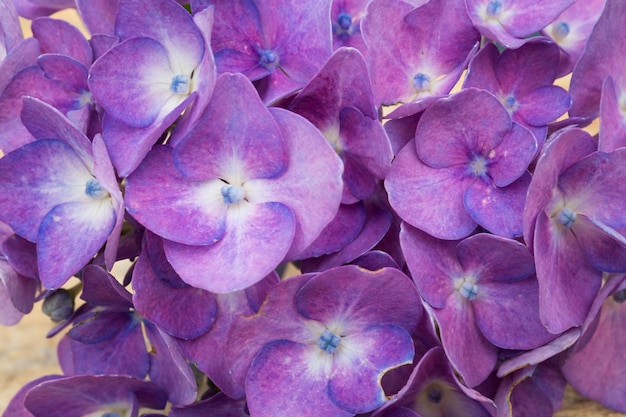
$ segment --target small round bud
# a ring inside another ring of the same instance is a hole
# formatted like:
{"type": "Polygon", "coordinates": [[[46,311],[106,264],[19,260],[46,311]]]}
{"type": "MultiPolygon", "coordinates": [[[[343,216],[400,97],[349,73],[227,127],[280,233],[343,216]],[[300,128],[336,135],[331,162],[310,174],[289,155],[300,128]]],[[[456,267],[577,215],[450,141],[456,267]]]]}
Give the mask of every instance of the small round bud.
{"type": "Polygon", "coordinates": [[[62,289],[58,289],[47,296],[43,301],[42,310],[46,315],[50,317],[53,322],[59,322],[68,319],[72,314],[74,310],[74,298],[68,290],[62,289]]]}

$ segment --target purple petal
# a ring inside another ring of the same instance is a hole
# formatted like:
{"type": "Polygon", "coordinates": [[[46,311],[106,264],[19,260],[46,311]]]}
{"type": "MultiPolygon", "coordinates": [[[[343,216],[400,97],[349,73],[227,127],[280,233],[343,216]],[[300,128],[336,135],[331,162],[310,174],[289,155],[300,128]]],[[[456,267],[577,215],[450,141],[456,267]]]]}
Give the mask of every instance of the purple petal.
{"type": "Polygon", "coordinates": [[[270,114],[259,98],[251,83],[241,74],[225,74],[218,77],[213,95],[200,120],[187,135],[183,138],[174,151],[174,158],[176,165],[186,177],[196,179],[221,178],[231,183],[241,183],[254,178],[274,178],[282,174],[286,168],[286,149],[281,132],[270,114]]]}
{"type": "Polygon", "coordinates": [[[264,203],[254,204],[245,202],[239,207],[235,207],[227,212],[225,234],[220,240],[210,246],[189,246],[167,240],[164,243],[167,258],[184,281],[195,287],[218,293],[225,293],[245,288],[259,281],[275,268],[284,258],[292,242],[296,226],[293,212],[281,203],[264,203]],[[209,275],[198,271],[211,271],[209,275]]]}
{"type": "Polygon", "coordinates": [[[513,128],[503,136],[502,142],[489,153],[487,159],[487,171],[494,184],[499,187],[506,187],[526,174],[526,171],[537,153],[537,141],[533,135],[525,128],[516,123],[513,123],[513,128]]]}
{"type": "Polygon", "coordinates": [[[473,58],[470,62],[466,76],[463,84],[463,88],[480,88],[495,93],[500,90],[500,82],[496,75],[495,69],[500,57],[500,53],[494,43],[486,43],[473,58]]]}
{"type": "Polygon", "coordinates": [[[478,226],[467,211],[463,203],[463,196],[467,188],[476,179],[467,175],[467,166],[458,166],[440,169],[433,169],[421,162],[416,153],[414,143],[410,141],[396,157],[392,165],[391,171],[385,180],[385,188],[389,195],[389,203],[402,219],[413,226],[421,229],[434,236],[444,239],[458,239],[467,236],[478,226]],[[447,216],[440,216],[444,211],[447,216]]]}
{"type": "Polygon", "coordinates": [[[74,26],[63,20],[44,17],[36,19],[32,22],[31,28],[33,35],[40,43],[42,53],[53,53],[65,55],[74,59],[81,63],[86,68],[90,67],[93,60],[93,56],[91,47],[80,31],[74,26]]]}
{"type": "Polygon", "coordinates": [[[581,250],[578,242],[570,230],[563,230],[543,213],[539,213],[535,230],[534,241],[537,275],[539,286],[539,303],[541,320],[549,331],[556,334],[564,331],[573,326],[580,326],[584,321],[595,296],[601,285],[601,271],[594,268],[581,250]]]}
{"type": "Polygon", "coordinates": [[[463,275],[463,271],[456,256],[456,247],[458,242],[437,239],[418,229],[412,227],[406,223],[402,223],[402,228],[400,234],[400,242],[407,261],[407,265],[418,288],[421,295],[427,303],[436,308],[443,308],[448,298],[454,291],[451,277],[463,275]]]}
{"type": "Polygon", "coordinates": [[[595,268],[609,273],[626,272],[626,238],[618,232],[588,216],[581,214],[577,214],[576,220],[571,230],[575,235],[580,245],[581,249],[595,268]]]}
{"type": "Polygon", "coordinates": [[[341,162],[334,151],[315,127],[302,117],[283,109],[271,108],[271,112],[279,126],[287,146],[287,169],[280,177],[273,179],[254,180],[248,183],[255,200],[279,202],[290,208],[295,216],[296,228],[293,242],[286,259],[296,256],[312,243],[319,235],[323,229],[335,216],[339,207],[343,185],[341,180],[342,170],[341,162]],[[324,172],[324,175],[311,176],[310,172],[324,172]]]}
{"type": "Polygon", "coordinates": [[[188,405],[195,401],[197,394],[197,388],[196,381],[192,372],[191,368],[175,343],[173,338],[165,333],[157,327],[148,322],[144,323],[147,337],[151,345],[150,366],[149,376],[151,381],[166,391],[168,395],[168,401],[177,405],[188,405]]]}
{"type": "Polygon", "coordinates": [[[91,34],[98,34],[113,35],[115,26],[115,18],[118,7],[119,0],[75,0],[77,9],[81,19],[91,34]]]}
{"type": "Polygon", "coordinates": [[[521,236],[523,231],[523,222],[522,215],[527,191],[532,177],[527,172],[514,183],[502,188],[497,187],[482,180],[478,180],[471,184],[464,195],[464,204],[473,220],[492,233],[505,237],[512,238],[521,236]]]}
{"type": "Polygon", "coordinates": [[[612,151],[620,147],[626,146],[626,125],[624,122],[624,113],[620,106],[618,99],[619,90],[615,86],[610,76],[604,79],[600,104],[600,123],[598,145],[598,150],[606,152],[612,151]]]}
{"type": "Polygon", "coordinates": [[[517,110],[517,115],[527,123],[533,126],[542,126],[554,121],[568,110],[571,104],[571,96],[567,91],[557,86],[547,85],[538,88],[529,93],[519,97],[520,106],[517,110]]]}
{"type": "Polygon", "coordinates": [[[296,296],[295,303],[299,313],[308,318],[325,323],[331,323],[339,320],[343,321],[346,331],[359,331],[371,324],[391,324],[401,326],[409,332],[416,326],[421,317],[420,301],[415,287],[408,277],[395,268],[385,268],[371,272],[355,266],[349,265],[328,270],[319,274],[302,287],[296,296]]]}
{"type": "Polygon", "coordinates": [[[372,326],[360,333],[343,337],[339,346],[345,347],[345,351],[340,350],[335,356],[334,367],[328,385],[328,394],[331,400],[342,408],[357,414],[371,411],[381,406],[387,399],[381,385],[382,375],[391,369],[412,362],[414,354],[413,342],[405,329],[391,325],[385,326],[372,326]]]}
{"type": "Polygon", "coordinates": [[[283,415],[296,415],[304,417],[316,417],[320,415],[330,415],[338,417],[349,417],[355,414],[339,407],[329,398],[328,387],[328,376],[323,373],[316,364],[310,363],[315,357],[313,352],[321,350],[316,345],[308,346],[284,340],[280,340],[266,344],[256,356],[246,379],[246,394],[250,413],[259,417],[283,415]]]}
{"type": "MultiPolygon", "coordinates": [[[[178,74],[170,66],[168,51],[165,47],[154,39],[144,37],[130,39],[113,47],[90,67],[89,85],[97,103],[103,107],[111,116],[132,127],[146,127],[155,121],[159,117],[163,117],[172,111],[185,99],[186,95],[173,92],[171,85],[178,74]]],[[[190,67],[188,72],[191,73],[194,67],[190,67]]]]}
{"type": "Polygon", "coordinates": [[[93,305],[105,307],[112,306],[129,308],[133,307],[131,294],[109,273],[100,266],[92,265],[88,265],[83,272],[83,290],[81,294],[81,299],[93,305]]]}
{"type": "Polygon", "coordinates": [[[152,150],[137,169],[128,177],[125,198],[129,214],[153,232],[168,240],[190,245],[206,245],[214,243],[223,237],[226,230],[226,216],[228,208],[220,192],[225,182],[216,179],[204,181],[191,181],[184,177],[175,167],[171,148],[167,146],[159,146],[152,150]],[[165,217],[162,213],[169,213],[165,217]]]}
{"type": "Polygon", "coordinates": [[[109,202],[94,201],[89,203],[78,202],[64,203],[53,208],[42,220],[39,230],[37,240],[38,267],[41,280],[45,288],[52,289],[57,288],[65,283],[67,279],[84,267],[103,245],[109,236],[116,222],[116,214],[109,202]],[[68,234],[66,230],[72,230],[73,234],[68,234]]]}
{"type": "Polygon", "coordinates": [[[507,111],[493,95],[485,91],[471,88],[464,90],[446,99],[441,99],[428,108],[424,113],[417,127],[415,142],[418,156],[427,165],[433,168],[441,168],[470,163],[473,155],[486,156],[503,140],[503,136],[511,129],[512,123],[507,111]],[[467,120],[473,120],[471,124],[467,125],[467,120]]]}

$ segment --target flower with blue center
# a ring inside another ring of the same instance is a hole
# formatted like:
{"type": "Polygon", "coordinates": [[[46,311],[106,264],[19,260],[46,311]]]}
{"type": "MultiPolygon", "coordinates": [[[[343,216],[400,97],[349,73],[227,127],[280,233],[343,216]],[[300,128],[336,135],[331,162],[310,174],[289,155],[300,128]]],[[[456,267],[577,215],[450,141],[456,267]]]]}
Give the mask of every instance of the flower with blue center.
{"type": "Polygon", "coordinates": [[[258,314],[235,323],[229,334],[229,353],[235,359],[230,373],[245,389],[251,415],[262,416],[291,415],[310,416],[329,415],[346,417],[371,411],[385,403],[389,399],[382,386],[382,376],[390,370],[412,362],[414,354],[414,344],[411,335],[416,329],[422,314],[421,304],[415,287],[405,275],[395,268],[383,268],[373,272],[354,266],[343,266],[315,274],[302,275],[281,282],[270,291],[258,314]]]}

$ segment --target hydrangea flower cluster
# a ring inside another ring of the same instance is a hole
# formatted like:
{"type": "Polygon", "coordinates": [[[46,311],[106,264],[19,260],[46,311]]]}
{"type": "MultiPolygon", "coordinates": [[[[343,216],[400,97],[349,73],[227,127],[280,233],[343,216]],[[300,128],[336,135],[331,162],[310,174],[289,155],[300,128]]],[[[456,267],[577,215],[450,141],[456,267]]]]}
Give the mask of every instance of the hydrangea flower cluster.
{"type": "Polygon", "coordinates": [[[620,0],[335,0],[0,0],[0,324],[13,326],[39,302],[56,324],[47,337],[59,337],[58,358],[64,374],[44,376],[27,384],[13,399],[2,417],[275,417],[297,415],[308,417],[552,416],[560,407],[566,384],[615,411],[626,412],[626,150],[626,4],[620,0]],[[88,31],[89,39],[69,23],[48,16],[63,8],[76,8],[88,31]],[[23,39],[17,16],[32,19],[33,38],[23,39]],[[122,262],[130,265],[124,277],[111,276],[112,267],[122,262]],[[599,117],[600,130],[594,137],[583,128],[599,117]],[[555,79],[571,74],[571,88],[555,86],[555,79]],[[294,277],[283,273],[289,264],[299,270],[294,277]]]}

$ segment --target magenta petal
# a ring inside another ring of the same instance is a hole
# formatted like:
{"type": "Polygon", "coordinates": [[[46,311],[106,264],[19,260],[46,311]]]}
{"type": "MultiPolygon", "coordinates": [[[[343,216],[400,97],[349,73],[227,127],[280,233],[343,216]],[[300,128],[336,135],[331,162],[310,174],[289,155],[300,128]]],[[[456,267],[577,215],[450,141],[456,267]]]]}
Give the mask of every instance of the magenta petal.
{"type": "Polygon", "coordinates": [[[153,39],[144,37],[130,39],[115,46],[93,64],[90,71],[89,80],[89,86],[97,102],[112,116],[130,126],[137,127],[145,127],[152,124],[160,113],[167,114],[185,98],[180,94],[174,94],[170,89],[173,77],[177,75],[170,67],[168,53],[164,46],[153,39]]]}
{"type": "Polygon", "coordinates": [[[511,238],[521,236],[523,231],[523,221],[522,216],[527,190],[532,177],[527,172],[521,178],[506,187],[500,188],[479,179],[470,185],[464,195],[464,203],[469,213],[475,221],[489,231],[500,236],[511,238]]]}
{"type": "Polygon", "coordinates": [[[368,412],[384,404],[387,399],[382,387],[382,375],[392,369],[412,362],[414,354],[414,348],[412,339],[405,329],[392,325],[369,327],[362,332],[342,338],[340,345],[347,348],[343,352],[340,346],[335,357],[334,368],[328,384],[328,393],[331,400],[342,408],[357,414],[368,412]]]}
{"type": "Polygon", "coordinates": [[[317,417],[321,415],[326,415],[336,417],[352,417],[354,413],[342,409],[329,399],[328,388],[328,376],[310,363],[314,350],[320,350],[316,345],[308,346],[284,340],[267,343],[255,357],[246,380],[246,394],[251,415],[262,417],[273,417],[281,415],[297,415],[303,417],[317,417]]]}
{"type": "Polygon", "coordinates": [[[551,333],[560,333],[574,326],[580,326],[584,322],[590,307],[601,285],[601,271],[594,268],[582,251],[575,237],[570,230],[562,230],[541,211],[537,218],[534,240],[537,275],[539,286],[539,304],[541,320],[551,333]]]}
{"type": "Polygon", "coordinates": [[[116,214],[111,205],[110,201],[97,201],[91,202],[72,202],[61,204],[50,211],[42,220],[37,239],[37,245],[38,263],[40,278],[44,287],[51,289],[58,288],[88,263],[104,244],[116,222],[116,214]],[[66,232],[72,230],[71,234],[66,232]]]}
{"type": "Polygon", "coordinates": [[[373,324],[392,324],[404,327],[408,332],[417,326],[422,314],[421,305],[416,288],[408,277],[395,268],[385,268],[372,272],[353,265],[349,265],[324,271],[305,284],[296,295],[295,303],[299,313],[306,317],[324,323],[331,323],[342,317],[347,333],[353,328],[360,332],[364,325],[373,324]]]}
{"type": "Polygon", "coordinates": [[[218,293],[225,293],[246,288],[259,281],[277,267],[284,258],[292,242],[295,229],[295,220],[292,211],[281,203],[266,203],[254,204],[242,202],[240,207],[231,207],[226,216],[226,231],[223,237],[214,244],[207,246],[189,246],[166,240],[163,245],[168,259],[183,281],[195,287],[218,293]]]}
{"type": "Polygon", "coordinates": [[[154,233],[168,240],[189,245],[210,245],[221,238],[225,234],[227,206],[224,202],[220,190],[224,183],[218,179],[203,181],[189,181],[175,168],[171,148],[167,146],[160,146],[153,149],[147,156],[142,164],[128,177],[125,197],[128,210],[131,215],[154,233]]]}
{"type": "Polygon", "coordinates": [[[532,161],[536,157],[538,142],[530,131],[524,127],[514,122],[512,129],[504,135],[500,144],[491,151],[486,159],[488,175],[496,186],[503,187],[510,185],[524,175],[532,161]]]}
{"type": "Polygon", "coordinates": [[[421,162],[416,153],[414,143],[410,142],[403,148],[394,161],[390,172],[385,181],[385,188],[389,195],[389,202],[392,207],[403,220],[415,227],[419,228],[436,237],[443,239],[458,239],[468,236],[477,226],[463,204],[463,196],[468,186],[477,179],[466,174],[467,166],[458,166],[440,169],[433,169],[421,162]],[[446,217],[440,214],[446,212],[446,217]]]}

